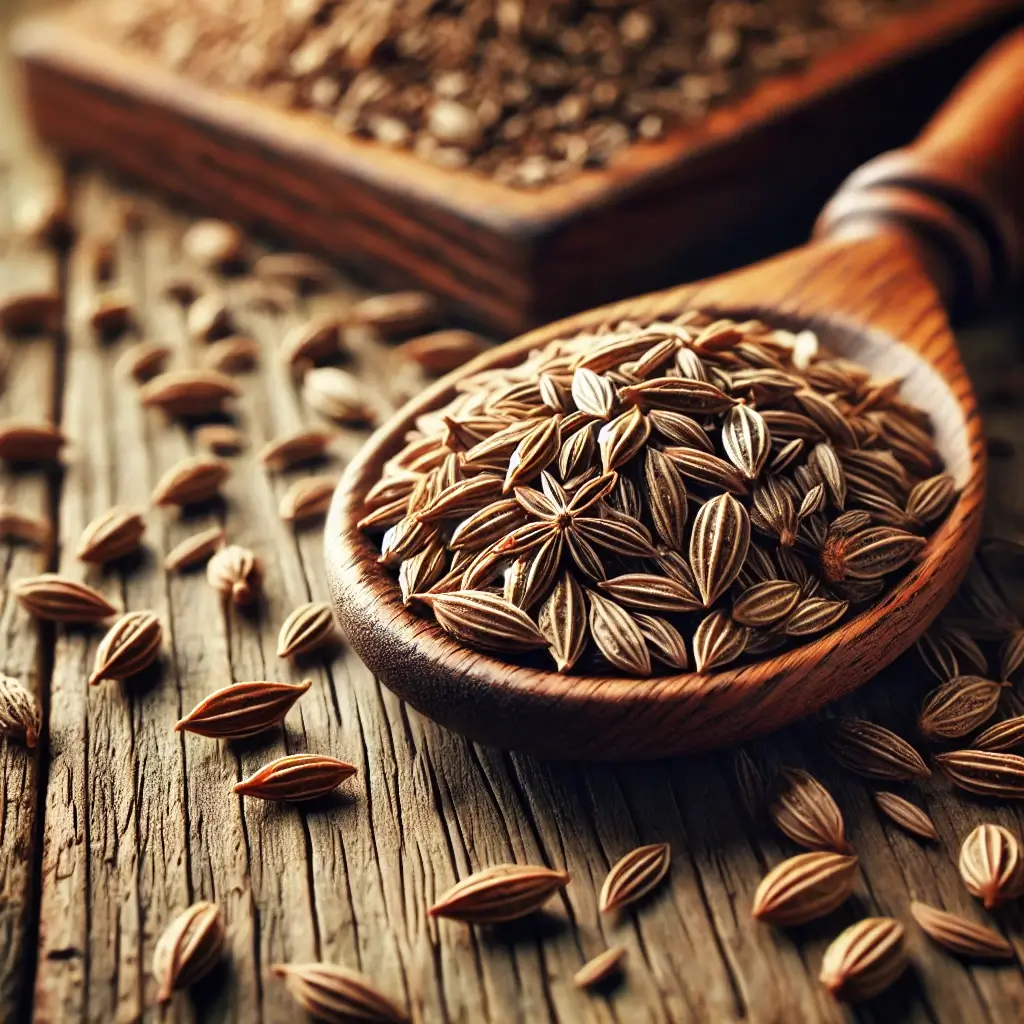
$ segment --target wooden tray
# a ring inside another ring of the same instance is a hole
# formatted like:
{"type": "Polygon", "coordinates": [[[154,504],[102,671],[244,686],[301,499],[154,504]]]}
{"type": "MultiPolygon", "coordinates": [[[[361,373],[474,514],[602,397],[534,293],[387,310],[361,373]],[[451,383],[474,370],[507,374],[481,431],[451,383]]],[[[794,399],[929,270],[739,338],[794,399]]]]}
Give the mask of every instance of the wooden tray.
{"type": "Polygon", "coordinates": [[[222,95],[101,42],[87,6],[21,23],[12,42],[23,66],[30,112],[40,134],[69,155],[96,158],[198,205],[367,270],[380,284],[424,286],[495,331],[511,334],[593,304],[734,265],[805,236],[812,215],[846,172],[869,156],[909,139],[948,89],[1001,30],[1024,17],[1024,0],[937,0],[928,8],[891,18],[880,28],[819,59],[802,73],[772,78],[732,106],[716,112],[698,128],[677,131],[661,143],[635,146],[612,167],[534,192],[514,190],[468,174],[435,168],[409,155],[340,136],[306,114],[283,112],[256,100],[222,95]]]}

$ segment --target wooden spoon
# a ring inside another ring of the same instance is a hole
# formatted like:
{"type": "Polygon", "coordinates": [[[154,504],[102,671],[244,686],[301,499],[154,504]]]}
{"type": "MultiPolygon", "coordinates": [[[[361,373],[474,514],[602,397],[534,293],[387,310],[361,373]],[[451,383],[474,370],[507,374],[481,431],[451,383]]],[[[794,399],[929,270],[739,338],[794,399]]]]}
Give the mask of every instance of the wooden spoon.
{"type": "Polygon", "coordinates": [[[711,748],[775,729],[814,711],[865,682],[909,646],[949,601],[968,568],[981,527],[986,466],[982,424],[944,309],[980,304],[1016,273],[1024,230],[1024,29],[1007,38],[976,68],[913,145],[874,160],[851,176],[820,216],[813,242],[745,270],[581,313],[507,343],[444,378],[408,404],[371,437],[339,484],[327,526],[328,569],[336,612],[354,649],[385,684],[430,718],[479,741],[551,756],[595,759],[650,758],[711,748]],[[356,529],[364,497],[419,415],[452,399],[458,379],[486,368],[515,364],[531,349],[607,322],[669,319],[690,307],[816,332],[828,347],[863,364],[880,377],[901,376],[906,398],[931,413],[938,447],[960,490],[959,499],[915,566],[878,604],[819,639],[757,664],[702,675],[684,674],[643,679],[579,676],[520,667],[468,649],[404,606],[396,582],[378,564],[375,543],[356,529]]]}

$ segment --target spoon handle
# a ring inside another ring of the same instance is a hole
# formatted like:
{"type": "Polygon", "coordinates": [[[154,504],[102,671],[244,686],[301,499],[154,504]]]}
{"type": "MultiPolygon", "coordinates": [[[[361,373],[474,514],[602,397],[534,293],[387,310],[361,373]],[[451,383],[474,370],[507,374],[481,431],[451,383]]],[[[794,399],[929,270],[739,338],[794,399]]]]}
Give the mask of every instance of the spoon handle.
{"type": "Polygon", "coordinates": [[[816,237],[858,237],[894,230],[909,237],[949,309],[960,310],[987,302],[998,290],[1020,277],[1024,252],[1024,29],[1018,29],[1002,40],[973,69],[911,145],[879,156],[852,173],[822,212],[815,228],[816,237]]]}

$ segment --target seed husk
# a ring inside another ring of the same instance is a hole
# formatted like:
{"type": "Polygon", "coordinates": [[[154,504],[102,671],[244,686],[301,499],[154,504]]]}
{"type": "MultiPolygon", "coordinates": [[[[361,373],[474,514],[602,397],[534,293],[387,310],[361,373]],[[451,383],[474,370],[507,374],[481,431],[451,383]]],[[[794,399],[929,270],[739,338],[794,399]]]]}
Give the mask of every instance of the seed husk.
{"type": "Polygon", "coordinates": [[[16,581],[11,586],[11,592],[28,612],[37,618],[70,624],[99,622],[117,613],[117,609],[100,593],[87,585],[56,573],[46,573],[16,581]]]}
{"type": "Polygon", "coordinates": [[[260,348],[255,339],[242,335],[232,335],[220,339],[210,344],[202,354],[202,364],[205,369],[223,374],[241,373],[254,369],[259,362],[260,348]]]}
{"type": "Polygon", "coordinates": [[[592,590],[588,590],[590,633],[599,651],[610,663],[627,675],[648,676],[651,672],[650,656],[642,633],[634,618],[619,604],[592,590]]]}
{"type": "Polygon", "coordinates": [[[458,329],[447,329],[433,332],[407,341],[398,346],[395,351],[399,357],[414,363],[430,375],[441,375],[456,369],[489,349],[490,345],[478,335],[470,331],[458,329]]]}
{"type": "Polygon", "coordinates": [[[357,769],[346,762],[320,754],[295,754],[279,758],[262,767],[251,777],[236,784],[233,788],[234,793],[257,799],[298,802],[320,798],[327,795],[356,773],[357,769]]]}
{"type": "Polygon", "coordinates": [[[827,748],[840,765],[857,775],[871,779],[906,781],[928,777],[931,773],[922,758],[910,744],[888,729],[863,719],[846,718],[838,721],[832,730],[827,748]]]}
{"type": "Polygon", "coordinates": [[[260,681],[237,683],[216,691],[204,699],[174,726],[174,732],[185,731],[211,738],[241,739],[255,735],[280,723],[297,699],[311,687],[313,681],[308,679],[297,685],[277,682],[260,681]]]}
{"type": "Polygon", "coordinates": [[[751,912],[754,918],[782,927],[804,924],[832,912],[846,900],[853,890],[858,862],[857,858],[832,852],[816,851],[795,856],[779,864],[766,875],[757,888],[751,912]]]}
{"type": "Polygon", "coordinates": [[[938,687],[926,698],[917,721],[917,727],[922,736],[930,740],[954,739],[963,737],[983,725],[995,713],[1002,690],[1001,684],[975,676],[956,676],[938,687]]]}
{"type": "Polygon", "coordinates": [[[302,431],[268,443],[259,453],[259,460],[265,466],[274,471],[282,471],[324,457],[328,446],[335,436],[332,432],[316,429],[302,431]]]}
{"type": "Polygon", "coordinates": [[[616,946],[608,949],[589,960],[574,974],[573,981],[575,987],[583,989],[598,985],[620,970],[621,961],[625,953],[624,947],[616,946]]]}
{"type": "Polygon", "coordinates": [[[305,522],[326,515],[338,482],[335,476],[314,476],[295,481],[288,489],[282,497],[279,504],[279,514],[282,519],[289,522],[305,522]]]}
{"type": "Polygon", "coordinates": [[[694,520],[689,552],[695,580],[705,607],[710,607],[719,596],[725,592],[741,571],[749,547],[750,525],[746,509],[731,495],[723,494],[703,503],[694,520]]]}
{"type": "Polygon", "coordinates": [[[670,847],[666,842],[636,848],[621,858],[610,870],[603,884],[599,897],[599,909],[603,914],[640,900],[658,886],[668,872],[670,864],[670,847]]]}
{"type": "Polygon", "coordinates": [[[140,402],[145,407],[160,409],[170,416],[185,418],[199,418],[222,412],[226,401],[237,397],[242,393],[235,381],[230,377],[216,370],[208,369],[186,369],[161,373],[142,386],[139,391],[140,402]]]}
{"type": "Polygon", "coordinates": [[[167,1003],[175,990],[188,988],[210,972],[222,956],[225,939],[224,923],[219,908],[213,903],[202,901],[191,906],[172,920],[161,934],[154,948],[152,971],[158,985],[157,1002],[167,1003]]]}
{"type": "Polygon", "coordinates": [[[351,426],[367,426],[376,422],[377,416],[375,411],[365,400],[366,390],[363,384],[351,374],[337,367],[327,366],[313,369],[304,374],[302,396],[307,405],[322,416],[339,424],[351,426]]]}
{"type": "Polygon", "coordinates": [[[41,729],[41,712],[36,698],[16,679],[0,673],[0,735],[24,738],[25,745],[30,749],[36,746],[41,729]]]}
{"type": "Polygon", "coordinates": [[[128,348],[118,360],[114,371],[122,377],[129,377],[138,383],[144,383],[162,372],[171,354],[171,349],[166,345],[152,341],[144,340],[128,348]]]}
{"type": "Polygon", "coordinates": [[[208,561],[206,569],[207,580],[213,588],[222,594],[229,597],[236,606],[250,605],[258,599],[262,572],[261,564],[252,551],[239,545],[228,545],[217,550],[208,561]]]}
{"type": "Polygon", "coordinates": [[[1003,936],[988,927],[955,914],[928,905],[918,901],[912,901],[910,908],[915,921],[930,938],[955,954],[971,959],[1012,959],[1014,955],[1012,946],[1003,936]]]}
{"type": "Polygon", "coordinates": [[[5,504],[0,504],[0,538],[20,541],[46,549],[52,540],[52,532],[49,522],[43,518],[5,504]]]}
{"type": "Polygon", "coordinates": [[[772,580],[757,584],[744,590],[734,601],[732,609],[732,618],[744,626],[761,627],[768,626],[785,618],[796,606],[800,599],[801,589],[798,584],[784,580],[772,580]]]}
{"type": "Polygon", "coordinates": [[[893,918],[873,917],[861,920],[847,928],[828,947],[823,958],[819,978],[834,997],[845,1002],[858,1002],[871,998],[890,986],[909,967],[910,959],[904,943],[905,929],[893,918]]]}
{"type": "Polygon", "coordinates": [[[95,685],[105,679],[123,680],[139,673],[156,661],[162,641],[162,626],[158,617],[150,611],[135,611],[127,613],[111,626],[97,648],[93,672],[89,679],[89,685],[95,685]]]}
{"type": "Polygon", "coordinates": [[[43,463],[56,461],[66,440],[62,432],[52,424],[41,422],[33,422],[17,419],[0,420],[0,459],[15,463],[43,463]]]}
{"type": "Polygon", "coordinates": [[[895,793],[884,791],[873,793],[877,807],[893,821],[907,831],[922,838],[935,841],[939,841],[939,835],[931,819],[921,808],[895,793]]]}
{"type": "Polygon", "coordinates": [[[1013,832],[999,825],[986,823],[978,826],[964,839],[960,851],[958,866],[962,880],[970,893],[981,900],[986,909],[990,910],[1005,901],[1020,896],[1024,890],[1024,863],[1018,838],[1013,832]]]}
{"type": "Polygon", "coordinates": [[[201,266],[212,268],[220,268],[237,260],[243,252],[244,239],[240,231],[232,225],[220,220],[210,219],[201,219],[190,225],[182,236],[182,250],[186,256],[201,266]]]}
{"type": "Polygon", "coordinates": [[[368,982],[364,976],[348,968],[326,963],[307,963],[303,964],[273,964],[270,972],[276,977],[283,979],[291,995],[301,1008],[313,1017],[335,1024],[357,1020],[377,1024],[408,1024],[409,1016],[393,1001],[368,982]]]}
{"type": "Polygon", "coordinates": [[[151,499],[155,506],[185,506],[202,503],[211,500],[219,494],[221,485],[231,473],[228,465],[221,460],[207,455],[188,456],[169,469],[156,484],[151,499]]]}
{"type": "Polygon", "coordinates": [[[279,350],[282,360],[298,372],[335,360],[343,352],[343,337],[344,321],[340,314],[332,311],[314,317],[304,323],[298,324],[286,333],[279,350]]]}
{"type": "Polygon", "coordinates": [[[973,739],[972,746],[976,749],[995,752],[1011,751],[1024,745],[1024,716],[1015,716],[992,725],[973,739]]]}
{"type": "Polygon", "coordinates": [[[325,602],[311,602],[298,607],[286,618],[279,632],[277,648],[277,657],[282,658],[292,657],[308,653],[325,643],[334,633],[335,628],[332,608],[325,602]]]}
{"type": "Polygon", "coordinates": [[[800,769],[782,769],[782,782],[769,808],[769,814],[778,828],[798,845],[811,850],[828,850],[846,854],[849,850],[842,814],[828,790],[810,774],[800,769]]]}
{"type": "Polygon", "coordinates": [[[437,317],[440,311],[438,300],[425,292],[410,290],[367,297],[355,303],[349,311],[350,322],[374,327],[387,337],[403,334],[429,326],[437,317]]]}
{"type": "Polygon", "coordinates": [[[460,881],[428,909],[429,916],[449,918],[473,924],[487,924],[502,923],[523,917],[538,910],[559,890],[569,883],[570,877],[567,872],[532,865],[502,864],[481,870],[460,881]]]}
{"type": "Polygon", "coordinates": [[[738,658],[743,652],[750,638],[750,630],[734,621],[725,610],[713,612],[702,620],[694,633],[692,641],[695,672],[700,673],[722,666],[738,658]]]}
{"type": "Polygon", "coordinates": [[[431,608],[440,626],[457,637],[475,646],[490,650],[525,650],[547,646],[548,641],[531,619],[519,608],[497,595],[484,591],[464,590],[442,594],[423,594],[416,597],[431,608]]]}
{"type": "Polygon", "coordinates": [[[225,543],[225,533],[222,527],[211,527],[187,538],[174,547],[164,560],[164,568],[169,572],[178,571],[192,567],[207,560],[225,543]]]}
{"type": "Polygon", "coordinates": [[[245,443],[244,436],[238,428],[228,424],[204,424],[195,431],[195,438],[197,446],[204,449],[214,455],[227,456],[238,454],[244,447],[245,443]]]}
{"type": "Polygon", "coordinates": [[[966,749],[935,755],[935,761],[953,784],[965,791],[992,798],[1013,800],[1024,799],[1024,757],[1009,752],[966,749]]]}
{"type": "Polygon", "coordinates": [[[145,529],[145,521],[138,511],[121,506],[115,506],[89,523],[83,531],[75,556],[85,562],[101,564],[121,558],[137,550],[145,529]]]}

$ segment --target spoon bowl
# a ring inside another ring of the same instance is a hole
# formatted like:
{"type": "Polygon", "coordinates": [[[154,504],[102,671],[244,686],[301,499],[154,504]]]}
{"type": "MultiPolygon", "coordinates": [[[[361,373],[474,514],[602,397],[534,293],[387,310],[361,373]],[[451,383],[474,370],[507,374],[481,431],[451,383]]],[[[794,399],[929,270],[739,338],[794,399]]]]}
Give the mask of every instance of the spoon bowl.
{"type": "Polygon", "coordinates": [[[945,306],[983,299],[1000,275],[1010,273],[1024,218],[1006,166],[1024,169],[1024,31],[1013,36],[984,61],[912,148],[878,160],[885,173],[858,172],[822,214],[815,242],[739,272],[581,313],[504,344],[437,382],[376,431],[349,467],[335,495],[325,532],[328,572],[336,613],[354,649],[389,688],[429,717],[480,742],[548,756],[593,759],[650,758],[704,750],[763,734],[813,712],[865,682],[912,644],[949,601],[970,565],[981,528],[986,467],[984,438],[975,399],[948,323],[945,306]],[[825,347],[865,366],[879,377],[900,377],[904,398],[930,414],[939,451],[959,490],[958,499],[913,566],[877,603],[815,640],[757,663],[702,674],[680,673],[641,679],[554,672],[518,664],[469,649],[405,607],[396,580],[377,562],[378,547],[356,527],[368,492],[419,416],[453,398],[458,381],[481,370],[512,365],[546,342],[626,319],[642,324],[672,318],[689,308],[816,333],[825,347]],[[1009,118],[1015,144],[993,139],[979,151],[977,129],[1009,118]],[[957,162],[971,142],[970,160],[957,162]],[[990,186],[1006,179],[1007,191],[990,186]],[[972,125],[965,142],[964,117],[972,125]]]}

